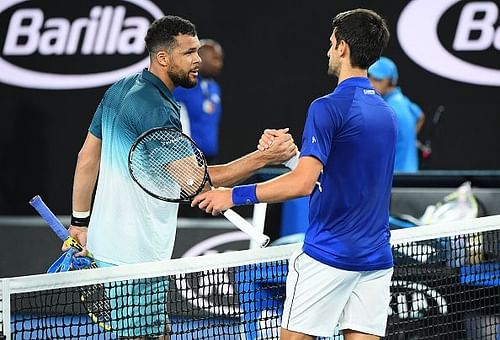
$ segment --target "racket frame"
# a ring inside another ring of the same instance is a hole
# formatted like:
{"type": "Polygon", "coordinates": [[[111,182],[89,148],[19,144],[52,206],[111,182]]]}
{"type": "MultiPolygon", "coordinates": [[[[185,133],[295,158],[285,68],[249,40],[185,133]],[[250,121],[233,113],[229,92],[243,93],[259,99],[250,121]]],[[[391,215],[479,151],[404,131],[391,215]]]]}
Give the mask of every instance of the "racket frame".
{"type": "Polygon", "coordinates": [[[139,136],[133,144],[129,152],[128,159],[128,169],[131,176],[133,180],[140,188],[153,197],[160,200],[173,203],[190,203],[194,197],[201,193],[207,182],[212,187],[211,180],[209,176],[207,162],[205,156],[201,150],[191,137],[190,137],[176,129],[173,128],[155,127],[144,132],[139,136]],[[138,145],[141,143],[144,138],[150,134],[160,130],[163,131],[167,130],[172,131],[178,134],[187,139],[200,151],[199,154],[203,162],[204,173],[204,177],[202,183],[194,194],[190,195],[189,197],[176,199],[164,197],[156,194],[152,192],[143,186],[140,181],[135,175],[133,169],[132,171],[133,156],[138,145]]]}
{"type": "MultiPolygon", "coordinates": [[[[139,185],[140,188],[153,197],[165,201],[175,203],[190,203],[195,196],[201,193],[207,182],[213,190],[213,185],[209,174],[207,162],[205,156],[193,139],[177,129],[161,127],[155,127],[144,132],[139,136],[133,144],[129,152],[128,162],[129,172],[134,182],[139,185]],[[195,194],[191,195],[184,199],[174,199],[158,195],[145,188],[134,174],[132,168],[134,151],[146,136],[158,131],[171,131],[178,135],[185,138],[193,144],[199,152],[198,152],[203,162],[204,174],[204,178],[202,183],[195,194]]],[[[265,247],[270,243],[270,238],[266,235],[260,232],[232,209],[227,209],[221,213],[231,222],[242,231],[258,242],[260,247],[265,247]]]]}

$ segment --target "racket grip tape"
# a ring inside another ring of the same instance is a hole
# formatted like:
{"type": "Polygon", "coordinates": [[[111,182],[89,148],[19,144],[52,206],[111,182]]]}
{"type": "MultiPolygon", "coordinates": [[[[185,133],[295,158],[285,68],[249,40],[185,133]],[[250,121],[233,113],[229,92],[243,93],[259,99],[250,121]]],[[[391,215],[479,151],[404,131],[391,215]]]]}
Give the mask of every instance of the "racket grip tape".
{"type": "Polygon", "coordinates": [[[57,236],[68,246],[73,247],[79,250],[83,249],[81,245],[75,239],[71,237],[68,231],[60,221],[53,213],[43,201],[41,197],[38,194],[29,201],[30,205],[34,208],[47,223],[57,236]]]}
{"type": "Polygon", "coordinates": [[[223,214],[226,218],[242,231],[249,235],[253,239],[258,243],[261,248],[265,247],[269,244],[270,240],[269,236],[266,235],[260,232],[251,224],[242,217],[232,210],[229,209],[223,212],[223,214]]]}

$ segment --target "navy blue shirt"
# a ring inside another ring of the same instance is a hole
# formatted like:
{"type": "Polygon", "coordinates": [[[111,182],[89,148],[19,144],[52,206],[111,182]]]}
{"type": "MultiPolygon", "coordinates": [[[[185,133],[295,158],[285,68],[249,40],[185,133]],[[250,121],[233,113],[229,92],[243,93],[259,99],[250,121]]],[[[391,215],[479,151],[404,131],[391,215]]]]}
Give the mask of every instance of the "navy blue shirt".
{"type": "Polygon", "coordinates": [[[178,87],[174,92],[175,98],[185,106],[188,114],[190,125],[190,130],[191,136],[206,156],[211,157],[216,156],[218,152],[219,124],[222,113],[221,98],[221,91],[219,86],[215,80],[206,78],[200,76],[196,86],[189,89],[178,87]]]}
{"type": "Polygon", "coordinates": [[[311,195],[309,207],[309,226],[306,233],[303,249],[306,254],[325,264],[345,270],[364,271],[385,269],[393,267],[388,221],[397,132],[395,117],[392,110],[370,85],[368,78],[357,77],[346,79],[338,85],[333,93],[317,99],[310,105],[303,135],[301,157],[310,156],[317,158],[323,165],[323,170],[311,195]]]}

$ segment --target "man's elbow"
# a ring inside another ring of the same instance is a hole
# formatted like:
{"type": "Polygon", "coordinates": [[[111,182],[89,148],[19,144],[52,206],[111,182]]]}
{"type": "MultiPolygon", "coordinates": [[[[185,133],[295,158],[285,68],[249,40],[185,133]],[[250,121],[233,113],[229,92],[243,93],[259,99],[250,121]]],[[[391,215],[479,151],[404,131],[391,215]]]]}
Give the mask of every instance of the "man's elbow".
{"type": "Polygon", "coordinates": [[[77,158],[77,166],[81,168],[85,168],[98,166],[99,162],[99,158],[94,153],[89,150],[85,149],[87,148],[82,148],[79,152],[77,158]]]}
{"type": "Polygon", "coordinates": [[[302,197],[311,195],[314,189],[315,183],[312,183],[307,181],[303,181],[301,185],[298,186],[298,189],[297,196],[302,197]]]}

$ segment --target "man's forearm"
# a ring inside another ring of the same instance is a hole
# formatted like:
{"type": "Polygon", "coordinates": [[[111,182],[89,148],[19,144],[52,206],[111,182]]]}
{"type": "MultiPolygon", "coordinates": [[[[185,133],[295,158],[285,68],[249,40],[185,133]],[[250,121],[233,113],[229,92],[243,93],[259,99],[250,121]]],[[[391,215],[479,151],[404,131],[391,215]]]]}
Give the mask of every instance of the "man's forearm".
{"type": "Polygon", "coordinates": [[[260,202],[277,203],[296,198],[310,195],[314,187],[313,181],[304,180],[295,170],[278,177],[257,185],[256,196],[260,202]]]}
{"type": "Polygon", "coordinates": [[[252,175],[258,170],[266,165],[267,163],[263,153],[259,151],[255,151],[231,162],[221,165],[209,166],[209,172],[212,182],[215,187],[226,186],[232,186],[243,181],[252,175]]]}
{"type": "Polygon", "coordinates": [[[218,187],[223,186],[231,186],[245,180],[253,174],[259,169],[267,165],[274,164],[278,164],[289,159],[297,153],[297,148],[293,141],[291,135],[282,133],[274,139],[269,148],[263,151],[255,151],[236,160],[223,165],[218,165],[209,167],[209,173],[214,186],[218,187]]]}
{"type": "Polygon", "coordinates": [[[235,205],[242,205],[251,204],[259,202],[266,202],[271,203],[309,195],[312,193],[323,168],[322,162],[312,156],[305,156],[300,159],[296,168],[290,172],[268,181],[256,185],[238,186],[232,189],[224,188],[219,188],[202,193],[195,197],[192,202],[191,206],[198,206],[207,212],[215,215],[230,208],[235,205]]]}

